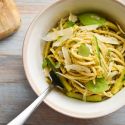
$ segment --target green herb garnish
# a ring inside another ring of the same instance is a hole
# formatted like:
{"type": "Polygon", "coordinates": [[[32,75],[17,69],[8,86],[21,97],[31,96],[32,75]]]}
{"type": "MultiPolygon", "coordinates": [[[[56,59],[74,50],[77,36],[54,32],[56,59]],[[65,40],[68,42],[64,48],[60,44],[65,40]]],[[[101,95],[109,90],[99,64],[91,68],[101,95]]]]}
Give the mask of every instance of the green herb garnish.
{"type": "Polygon", "coordinates": [[[106,21],[106,19],[102,17],[97,14],[93,13],[87,13],[83,14],[80,14],[78,17],[82,25],[95,25],[93,24],[103,25],[106,21]]]}
{"type": "Polygon", "coordinates": [[[78,54],[82,56],[87,56],[85,57],[89,56],[90,52],[90,50],[85,44],[81,44],[79,48],[78,49],[78,54]]]}
{"type": "Polygon", "coordinates": [[[75,23],[71,21],[67,21],[64,25],[65,28],[73,27],[75,24],[75,23]]]}
{"type": "Polygon", "coordinates": [[[90,81],[86,84],[86,88],[90,91],[96,94],[101,93],[107,90],[108,90],[109,86],[108,87],[108,82],[103,78],[96,78],[95,84],[92,82],[94,81],[90,81]]]}

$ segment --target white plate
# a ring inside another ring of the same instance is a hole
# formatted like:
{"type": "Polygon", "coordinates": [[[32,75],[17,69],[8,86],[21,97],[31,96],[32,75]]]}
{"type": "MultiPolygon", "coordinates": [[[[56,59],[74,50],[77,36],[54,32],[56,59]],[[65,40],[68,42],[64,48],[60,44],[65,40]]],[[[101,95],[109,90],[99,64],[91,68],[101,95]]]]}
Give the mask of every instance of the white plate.
{"type": "MultiPolygon", "coordinates": [[[[65,16],[71,12],[76,13],[83,12],[89,10],[96,10],[99,12],[106,14],[109,18],[113,17],[114,20],[119,21],[122,26],[125,27],[125,7],[119,2],[115,0],[93,0],[81,0],[59,0],[61,1],[57,2],[46,9],[42,12],[40,14],[33,22],[28,30],[24,43],[23,54],[23,58],[24,66],[27,78],[29,80],[30,84],[37,95],[41,95],[39,94],[44,91],[48,85],[45,80],[45,79],[41,66],[42,62],[41,49],[41,45],[43,48],[44,41],[41,41],[41,36],[45,34],[54,26],[60,18],[65,16]]],[[[125,104],[125,91],[124,89],[110,99],[107,100],[102,102],[94,103],[84,102],[74,99],[70,98],[55,90],[50,93],[45,100],[45,103],[57,111],[66,115],[78,118],[93,118],[103,116],[115,111],[121,107],[125,104]]]]}

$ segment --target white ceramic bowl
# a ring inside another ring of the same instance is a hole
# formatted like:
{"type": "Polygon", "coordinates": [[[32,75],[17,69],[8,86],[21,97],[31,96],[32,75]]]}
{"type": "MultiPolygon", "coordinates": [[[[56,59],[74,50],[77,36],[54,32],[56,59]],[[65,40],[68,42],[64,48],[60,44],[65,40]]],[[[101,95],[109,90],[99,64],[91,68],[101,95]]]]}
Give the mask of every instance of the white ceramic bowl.
{"type": "MultiPolygon", "coordinates": [[[[24,43],[23,54],[23,60],[26,74],[31,86],[38,96],[39,94],[45,90],[48,85],[45,80],[45,79],[41,66],[42,59],[41,52],[41,44],[43,47],[44,41],[41,41],[41,36],[47,33],[57,22],[60,18],[66,16],[70,12],[77,13],[86,11],[91,10],[95,10],[99,12],[101,12],[107,15],[111,18],[117,21],[124,27],[125,27],[125,7],[122,3],[117,0],[60,0],[49,7],[40,13],[40,14],[33,22],[28,30],[24,43]]],[[[102,102],[94,103],[84,102],[74,99],[70,98],[55,90],[50,93],[44,101],[48,105],[57,111],[66,115],[78,118],[93,118],[103,116],[113,112],[125,105],[125,89],[122,89],[119,93],[112,97],[112,98],[102,102]]]]}

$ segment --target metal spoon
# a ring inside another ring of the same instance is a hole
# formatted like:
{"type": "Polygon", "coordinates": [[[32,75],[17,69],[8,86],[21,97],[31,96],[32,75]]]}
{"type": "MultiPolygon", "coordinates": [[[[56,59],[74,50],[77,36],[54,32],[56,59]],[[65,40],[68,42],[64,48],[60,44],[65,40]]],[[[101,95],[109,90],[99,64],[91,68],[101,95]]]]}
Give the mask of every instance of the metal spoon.
{"type": "Polygon", "coordinates": [[[24,123],[29,117],[33,112],[41,103],[44,99],[51,91],[52,89],[53,91],[53,88],[58,86],[59,87],[63,87],[61,83],[59,78],[53,70],[51,70],[50,73],[50,75],[52,79],[52,84],[50,84],[48,88],[42,93],[41,94],[34,102],[30,105],[22,112],[15,118],[10,122],[6,125],[23,125],[24,123]]]}

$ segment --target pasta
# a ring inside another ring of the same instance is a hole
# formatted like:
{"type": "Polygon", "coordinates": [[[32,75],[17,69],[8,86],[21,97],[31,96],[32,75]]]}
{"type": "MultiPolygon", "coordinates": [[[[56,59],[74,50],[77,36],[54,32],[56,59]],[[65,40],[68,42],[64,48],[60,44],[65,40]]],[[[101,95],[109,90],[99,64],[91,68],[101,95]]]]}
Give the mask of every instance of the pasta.
{"type": "Polygon", "coordinates": [[[85,101],[97,102],[110,98],[114,95],[124,87],[125,79],[125,32],[121,29],[120,25],[114,23],[95,13],[86,13],[75,15],[70,13],[70,15],[61,19],[54,28],[50,30],[48,34],[41,38],[46,41],[45,50],[44,48],[43,57],[44,57],[43,64],[44,71],[49,73],[45,73],[47,78],[50,79],[49,72],[52,68],[56,69],[56,73],[63,85],[64,86],[63,91],[67,96],[85,101]],[[51,66],[48,64],[51,63],[51,66]]]}

